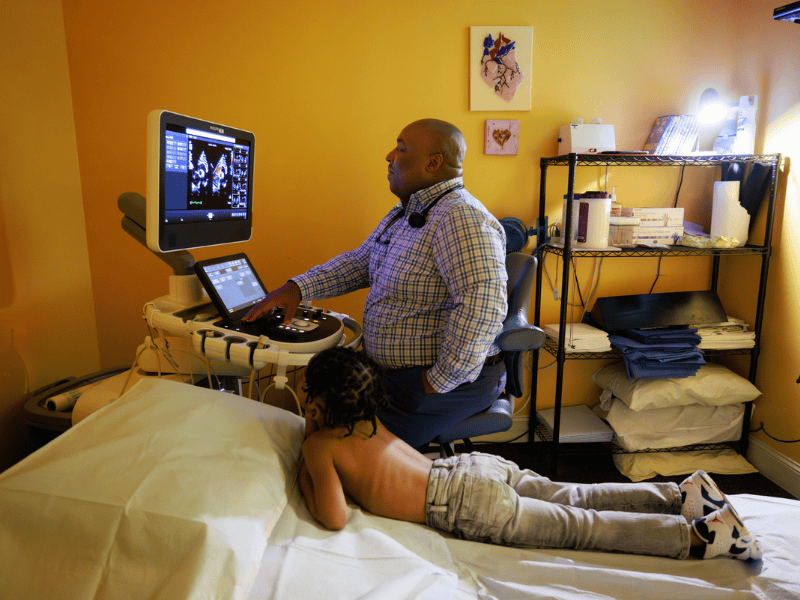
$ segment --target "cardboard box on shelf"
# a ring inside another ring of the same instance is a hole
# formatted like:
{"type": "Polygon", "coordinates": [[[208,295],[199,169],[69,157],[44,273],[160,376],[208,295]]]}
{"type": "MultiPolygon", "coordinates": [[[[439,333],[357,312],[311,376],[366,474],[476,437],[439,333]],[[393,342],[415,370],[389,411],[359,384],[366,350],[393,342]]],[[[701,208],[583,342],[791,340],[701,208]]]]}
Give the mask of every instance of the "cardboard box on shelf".
{"type": "Polygon", "coordinates": [[[644,227],[640,226],[637,237],[637,243],[644,244],[662,244],[673,245],[677,243],[677,239],[681,237],[684,231],[683,227],[644,227]]]}
{"type": "Polygon", "coordinates": [[[626,217],[635,217],[640,219],[640,227],[683,227],[684,215],[684,210],[682,207],[678,208],[640,207],[622,207],[621,212],[621,216],[626,217]]]}

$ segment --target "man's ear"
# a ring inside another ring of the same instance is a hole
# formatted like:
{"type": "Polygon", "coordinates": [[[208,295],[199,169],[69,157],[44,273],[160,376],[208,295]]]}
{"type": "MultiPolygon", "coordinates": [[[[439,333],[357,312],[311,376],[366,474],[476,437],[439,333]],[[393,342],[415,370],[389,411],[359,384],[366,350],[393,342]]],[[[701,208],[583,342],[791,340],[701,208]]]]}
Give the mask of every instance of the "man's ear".
{"type": "Polygon", "coordinates": [[[425,168],[429,172],[433,172],[438,170],[442,166],[443,162],[443,155],[440,153],[434,153],[429,156],[429,161],[425,168]]]}

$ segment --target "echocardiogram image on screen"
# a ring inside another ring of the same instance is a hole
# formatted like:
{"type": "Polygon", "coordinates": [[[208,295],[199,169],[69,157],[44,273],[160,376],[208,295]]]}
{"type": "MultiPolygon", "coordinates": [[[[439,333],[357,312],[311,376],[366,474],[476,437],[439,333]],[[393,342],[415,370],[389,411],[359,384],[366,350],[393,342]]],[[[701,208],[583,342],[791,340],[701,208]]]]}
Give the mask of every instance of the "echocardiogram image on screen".
{"type": "Polygon", "coordinates": [[[217,209],[238,208],[239,199],[232,200],[233,154],[233,146],[197,138],[190,137],[188,143],[188,160],[190,193],[189,198],[189,208],[217,209]]]}
{"type": "MultiPolygon", "coordinates": [[[[205,216],[210,211],[225,211],[217,215],[221,218],[233,218],[245,216],[240,212],[247,209],[247,193],[249,158],[249,148],[223,136],[210,137],[189,129],[184,132],[167,131],[167,210],[203,211],[205,216]]],[[[179,215],[170,215],[174,218],[179,215]]]]}

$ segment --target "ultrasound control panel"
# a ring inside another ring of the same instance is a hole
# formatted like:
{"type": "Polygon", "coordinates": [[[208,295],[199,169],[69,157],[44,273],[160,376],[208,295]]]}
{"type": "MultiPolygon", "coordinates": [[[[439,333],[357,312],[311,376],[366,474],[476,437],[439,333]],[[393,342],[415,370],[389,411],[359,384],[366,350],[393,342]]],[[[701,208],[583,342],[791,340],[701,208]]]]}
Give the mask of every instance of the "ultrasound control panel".
{"type": "Polygon", "coordinates": [[[326,314],[321,308],[308,308],[298,307],[294,318],[289,322],[284,322],[284,314],[282,309],[278,308],[269,315],[252,322],[239,321],[227,326],[222,319],[214,323],[214,327],[257,337],[267,336],[271,342],[291,344],[318,342],[340,334],[342,329],[342,322],[336,317],[330,314],[326,314]]]}
{"type": "Polygon", "coordinates": [[[278,323],[277,315],[268,316],[251,323],[226,324],[212,305],[208,303],[187,309],[174,311],[157,300],[145,306],[145,317],[149,325],[155,329],[179,336],[189,337],[194,351],[199,356],[243,367],[260,370],[268,364],[305,365],[313,354],[340,344],[357,347],[361,340],[361,327],[357,322],[345,315],[314,307],[299,307],[290,323],[278,323]],[[347,330],[352,334],[348,339],[347,330]]]}

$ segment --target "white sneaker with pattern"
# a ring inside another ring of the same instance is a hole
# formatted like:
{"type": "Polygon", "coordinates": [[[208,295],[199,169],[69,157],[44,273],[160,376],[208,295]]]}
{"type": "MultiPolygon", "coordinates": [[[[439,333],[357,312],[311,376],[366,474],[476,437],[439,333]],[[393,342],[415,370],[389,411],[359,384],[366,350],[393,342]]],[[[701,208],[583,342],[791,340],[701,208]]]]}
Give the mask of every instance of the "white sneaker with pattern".
{"type": "Polygon", "coordinates": [[[723,508],[728,502],[726,497],[710,477],[703,470],[699,470],[683,481],[679,486],[683,502],[681,514],[690,522],[723,508]]]}
{"type": "Polygon", "coordinates": [[[704,542],[703,546],[693,548],[692,555],[702,558],[711,558],[717,556],[725,556],[747,561],[756,561],[761,559],[762,555],[754,536],[750,534],[739,516],[730,504],[726,504],[723,508],[695,520],[692,524],[692,528],[695,534],[704,542]]]}

